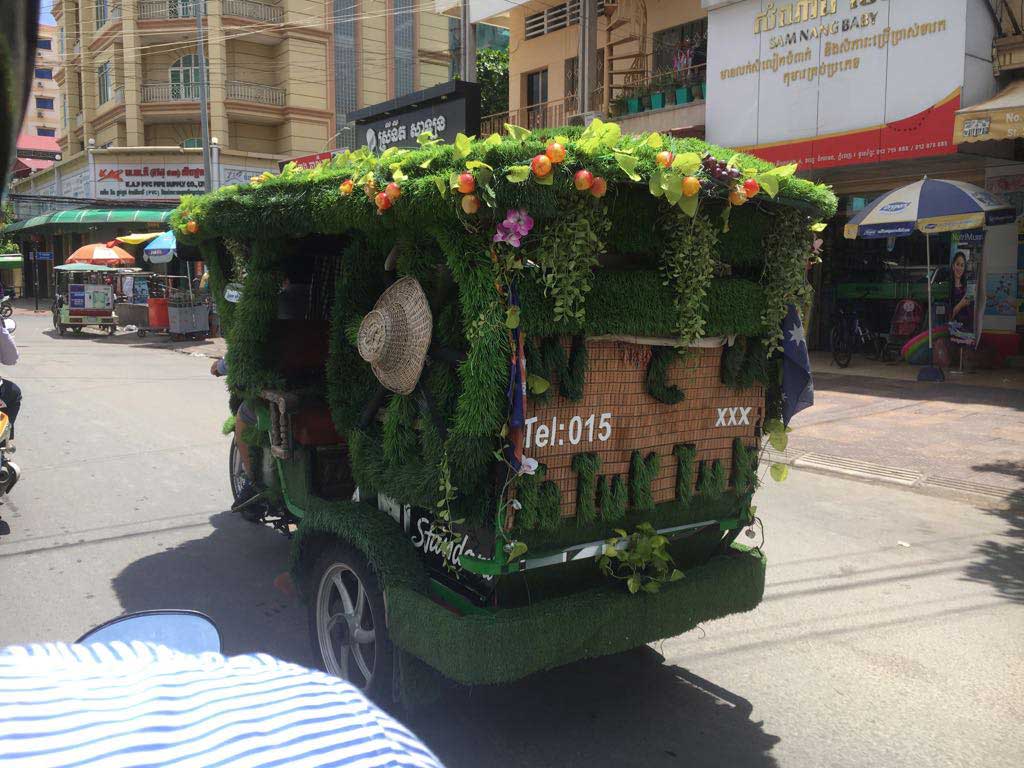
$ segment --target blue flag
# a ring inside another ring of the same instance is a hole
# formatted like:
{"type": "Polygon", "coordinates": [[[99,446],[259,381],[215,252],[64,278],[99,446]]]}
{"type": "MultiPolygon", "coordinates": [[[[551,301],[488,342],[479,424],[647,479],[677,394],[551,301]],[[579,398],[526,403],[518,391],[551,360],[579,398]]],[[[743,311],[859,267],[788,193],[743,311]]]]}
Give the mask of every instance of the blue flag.
{"type": "Polygon", "coordinates": [[[793,415],[814,404],[814,393],[810,362],[804,330],[799,314],[794,306],[790,305],[786,316],[782,322],[783,337],[782,407],[783,421],[787,426],[793,415]]]}

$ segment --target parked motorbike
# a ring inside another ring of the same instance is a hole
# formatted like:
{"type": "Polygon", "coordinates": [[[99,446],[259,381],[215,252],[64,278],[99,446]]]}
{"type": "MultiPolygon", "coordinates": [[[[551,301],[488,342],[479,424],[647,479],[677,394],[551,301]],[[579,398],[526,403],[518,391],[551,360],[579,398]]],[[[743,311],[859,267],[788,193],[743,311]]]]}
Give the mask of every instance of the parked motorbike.
{"type": "MultiPolygon", "coordinates": [[[[20,478],[21,472],[20,467],[14,462],[9,459],[9,454],[14,453],[14,447],[10,444],[11,436],[11,425],[6,413],[6,403],[0,398],[0,504],[4,503],[6,497],[20,478]]],[[[16,329],[16,322],[12,319],[8,318],[3,320],[9,333],[13,334],[16,329]]]]}

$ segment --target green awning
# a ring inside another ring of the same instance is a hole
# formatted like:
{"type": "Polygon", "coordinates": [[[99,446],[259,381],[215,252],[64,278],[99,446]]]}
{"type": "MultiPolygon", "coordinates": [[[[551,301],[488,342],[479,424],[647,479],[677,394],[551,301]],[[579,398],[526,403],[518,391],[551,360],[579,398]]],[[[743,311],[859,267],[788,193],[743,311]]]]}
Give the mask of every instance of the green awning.
{"type": "Polygon", "coordinates": [[[141,209],[74,209],[60,211],[15,222],[7,226],[3,231],[7,233],[49,226],[85,226],[109,223],[167,223],[171,210],[141,209]]]}
{"type": "Polygon", "coordinates": [[[0,255],[0,269],[5,269],[18,268],[23,266],[23,257],[20,255],[0,255]]]}

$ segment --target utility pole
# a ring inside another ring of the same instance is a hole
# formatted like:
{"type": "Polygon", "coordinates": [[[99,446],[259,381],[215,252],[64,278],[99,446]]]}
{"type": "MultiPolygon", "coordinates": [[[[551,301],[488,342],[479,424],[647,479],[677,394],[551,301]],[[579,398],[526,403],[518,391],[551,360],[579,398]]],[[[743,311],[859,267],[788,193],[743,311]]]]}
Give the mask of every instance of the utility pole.
{"type": "Polygon", "coordinates": [[[199,86],[201,125],[201,135],[204,170],[204,188],[206,192],[212,191],[212,171],[211,167],[207,85],[207,73],[203,35],[203,19],[206,9],[205,0],[193,0],[193,7],[196,15],[197,47],[200,79],[199,86]]]}
{"type": "Polygon", "coordinates": [[[460,35],[461,56],[459,78],[466,82],[477,82],[476,67],[477,50],[476,45],[476,25],[471,23],[470,0],[462,0],[461,6],[460,35]]]}
{"type": "Polygon", "coordinates": [[[594,111],[593,97],[597,84],[596,79],[597,71],[597,0],[580,0],[579,10],[580,16],[579,32],[578,77],[577,89],[578,93],[578,109],[580,113],[584,113],[594,111]]]}

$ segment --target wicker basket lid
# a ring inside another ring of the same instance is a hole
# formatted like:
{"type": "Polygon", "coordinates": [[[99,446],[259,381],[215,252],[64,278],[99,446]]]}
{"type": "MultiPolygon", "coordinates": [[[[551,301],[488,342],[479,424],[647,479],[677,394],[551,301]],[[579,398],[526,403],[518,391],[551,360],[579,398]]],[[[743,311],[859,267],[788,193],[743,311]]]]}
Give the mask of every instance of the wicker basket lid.
{"type": "Polygon", "coordinates": [[[372,311],[365,316],[359,328],[357,345],[360,356],[370,364],[375,375],[384,387],[398,394],[412,393],[422,372],[432,335],[432,318],[428,300],[418,281],[411,277],[405,277],[392,284],[379,298],[372,311]]]}

